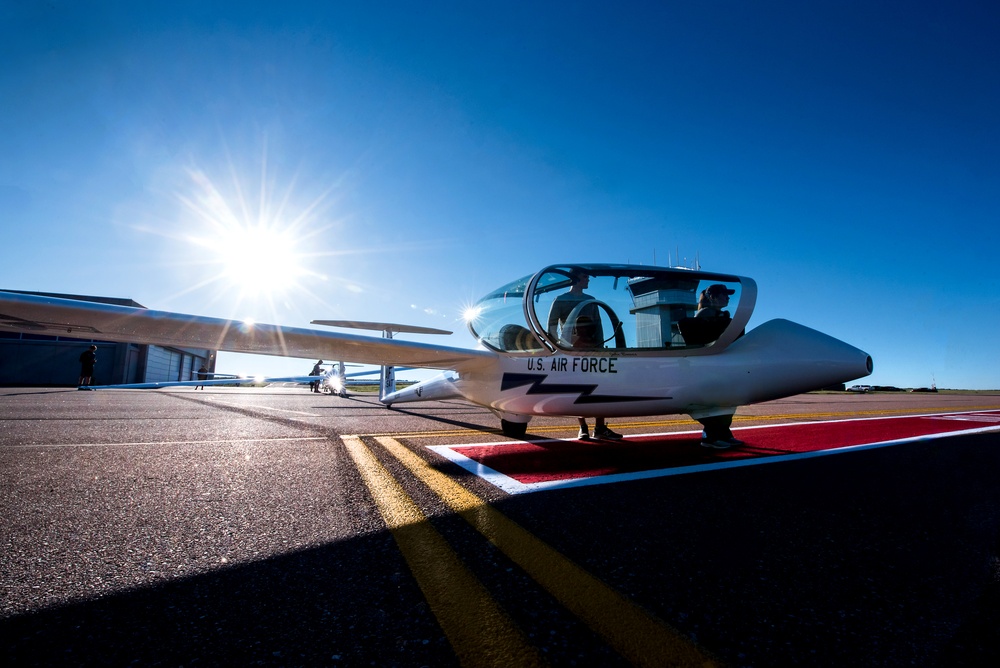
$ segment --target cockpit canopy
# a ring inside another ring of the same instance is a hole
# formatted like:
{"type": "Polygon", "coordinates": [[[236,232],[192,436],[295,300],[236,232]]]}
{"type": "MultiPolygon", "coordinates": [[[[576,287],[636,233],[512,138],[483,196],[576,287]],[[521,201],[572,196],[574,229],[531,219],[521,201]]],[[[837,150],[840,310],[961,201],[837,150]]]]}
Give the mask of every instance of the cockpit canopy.
{"type": "Polygon", "coordinates": [[[743,333],[756,301],[756,283],[750,278],[690,270],[627,265],[584,264],[551,266],[499,288],[468,309],[465,317],[474,336],[486,347],[505,353],[538,355],[556,352],[583,354],[612,350],[670,354],[707,354],[721,350],[743,333]]]}

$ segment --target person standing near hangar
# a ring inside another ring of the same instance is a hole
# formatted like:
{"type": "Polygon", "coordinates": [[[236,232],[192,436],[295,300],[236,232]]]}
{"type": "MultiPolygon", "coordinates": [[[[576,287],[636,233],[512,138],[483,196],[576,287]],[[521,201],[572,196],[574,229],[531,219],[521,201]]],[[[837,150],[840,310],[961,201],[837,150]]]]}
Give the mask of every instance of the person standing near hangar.
{"type": "Polygon", "coordinates": [[[92,378],[97,359],[96,353],[97,349],[97,345],[91,345],[88,349],[81,354],[79,358],[81,369],[78,385],[80,387],[88,386],[92,384],[92,378]]]}

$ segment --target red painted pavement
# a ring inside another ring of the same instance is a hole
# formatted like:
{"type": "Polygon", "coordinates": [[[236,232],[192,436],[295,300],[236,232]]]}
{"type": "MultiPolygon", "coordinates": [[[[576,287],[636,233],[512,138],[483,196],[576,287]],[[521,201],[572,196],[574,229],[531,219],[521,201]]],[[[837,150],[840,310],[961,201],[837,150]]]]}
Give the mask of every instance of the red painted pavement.
{"type": "Polygon", "coordinates": [[[826,451],[977,429],[1000,428],[1000,411],[804,423],[735,429],[733,435],[746,442],[746,446],[720,451],[700,447],[698,434],[667,434],[644,436],[631,436],[620,442],[543,441],[456,447],[461,454],[523,484],[568,480],[758,458],[826,451]]]}

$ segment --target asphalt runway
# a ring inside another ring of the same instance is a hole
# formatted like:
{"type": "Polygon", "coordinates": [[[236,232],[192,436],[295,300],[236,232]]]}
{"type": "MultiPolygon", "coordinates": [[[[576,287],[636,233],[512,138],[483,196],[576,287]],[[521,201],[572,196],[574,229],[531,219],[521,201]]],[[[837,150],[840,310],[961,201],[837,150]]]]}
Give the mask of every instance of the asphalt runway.
{"type": "MultiPolygon", "coordinates": [[[[1000,407],[1000,394],[809,394],[740,409],[734,429],[807,423],[812,439],[823,439],[828,421],[936,414],[959,420],[975,412],[979,428],[934,438],[893,441],[876,448],[729,468],[701,467],[679,475],[610,479],[598,484],[513,494],[442,456],[440,448],[505,442],[490,412],[456,402],[401,405],[387,411],[370,394],[341,399],[292,388],[80,392],[61,388],[0,388],[0,547],[0,639],[8,665],[323,665],[364,666],[537,665],[921,666],[1000,665],[1000,424],[988,426],[1000,407]]],[[[633,446],[643,434],[681,434],[698,426],[684,417],[611,421],[633,446]]],[[[534,419],[528,435],[566,451],[577,430],[574,419],[534,419]]]]}

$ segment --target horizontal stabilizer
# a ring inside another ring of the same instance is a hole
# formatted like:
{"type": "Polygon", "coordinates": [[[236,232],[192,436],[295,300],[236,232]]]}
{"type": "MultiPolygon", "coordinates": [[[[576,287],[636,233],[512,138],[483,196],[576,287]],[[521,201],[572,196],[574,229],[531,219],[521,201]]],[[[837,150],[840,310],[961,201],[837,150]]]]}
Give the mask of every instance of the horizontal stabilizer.
{"type": "Polygon", "coordinates": [[[454,332],[451,331],[432,328],[392,323],[373,322],[363,321],[333,320],[313,320],[310,324],[347,328],[389,332],[393,334],[398,333],[432,334],[449,335],[454,332]]]}

